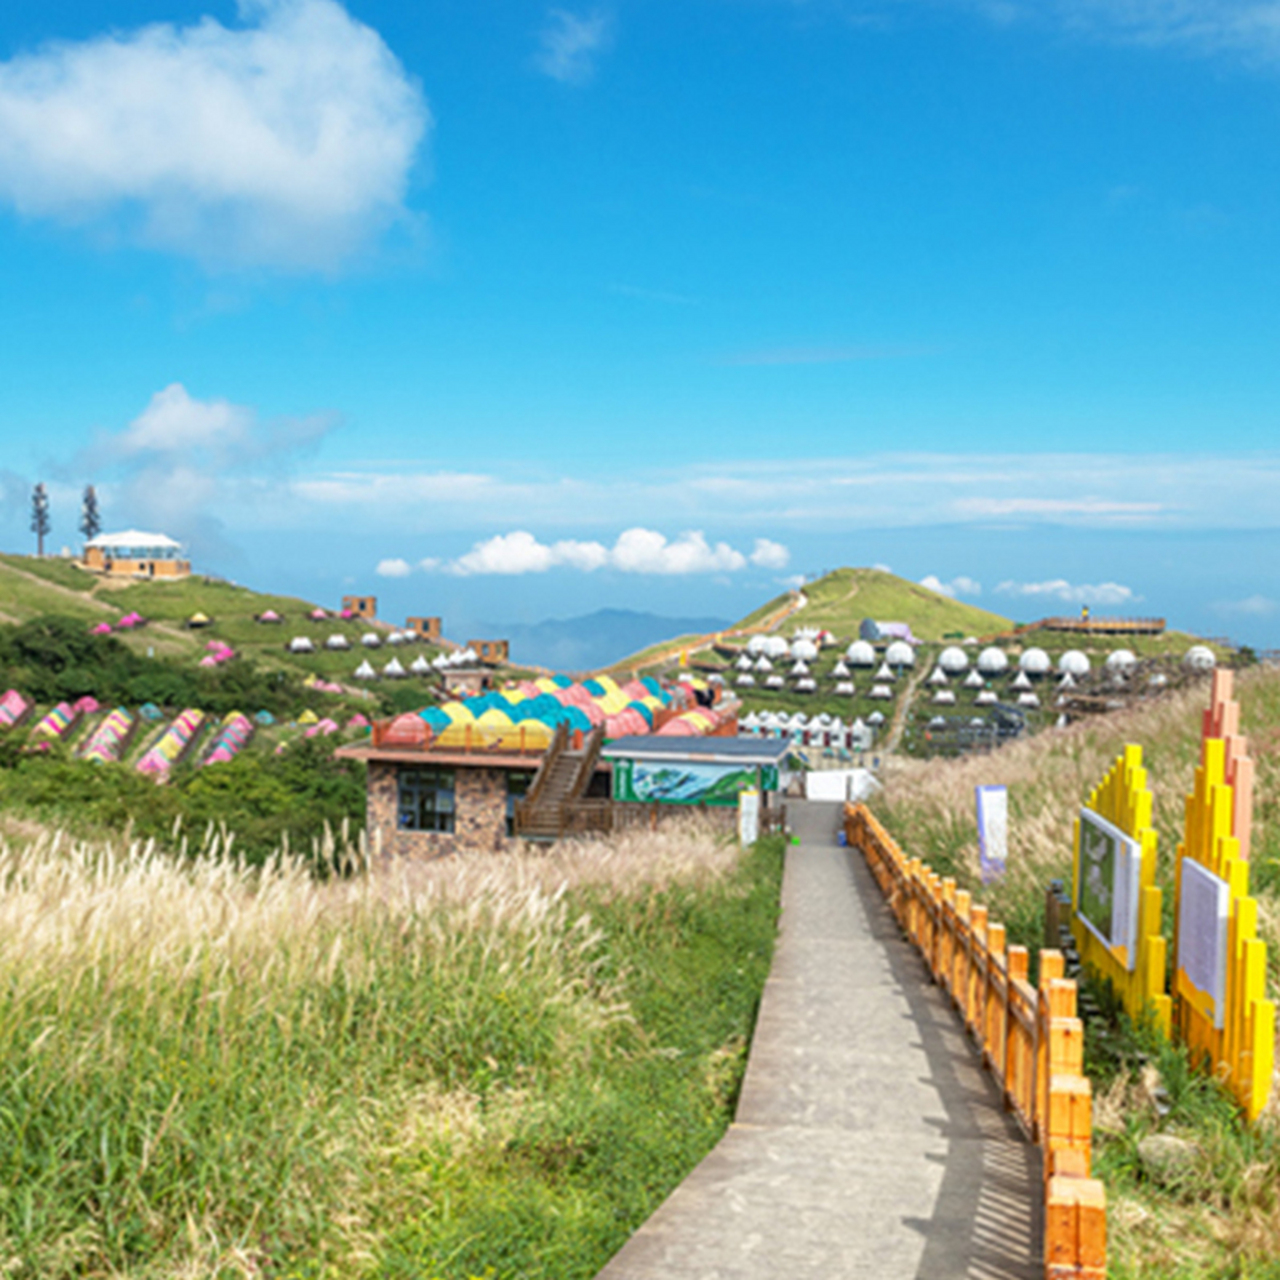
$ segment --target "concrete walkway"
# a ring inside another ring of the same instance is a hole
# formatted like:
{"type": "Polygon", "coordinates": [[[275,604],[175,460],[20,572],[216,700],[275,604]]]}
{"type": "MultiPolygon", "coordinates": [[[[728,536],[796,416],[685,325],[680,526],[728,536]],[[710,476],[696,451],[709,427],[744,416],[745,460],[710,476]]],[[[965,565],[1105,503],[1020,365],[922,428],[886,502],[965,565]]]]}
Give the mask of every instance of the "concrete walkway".
{"type": "Polygon", "coordinates": [[[923,963],[901,936],[860,854],[835,846],[838,804],[788,805],[801,846],[789,848],[783,887],[781,933],[756,1028],[736,1120],[723,1139],[602,1271],[598,1280],[831,1280],[865,1276],[872,1280],[1040,1280],[1040,1159],[1007,1116],[946,998],[930,983],[923,963]]]}

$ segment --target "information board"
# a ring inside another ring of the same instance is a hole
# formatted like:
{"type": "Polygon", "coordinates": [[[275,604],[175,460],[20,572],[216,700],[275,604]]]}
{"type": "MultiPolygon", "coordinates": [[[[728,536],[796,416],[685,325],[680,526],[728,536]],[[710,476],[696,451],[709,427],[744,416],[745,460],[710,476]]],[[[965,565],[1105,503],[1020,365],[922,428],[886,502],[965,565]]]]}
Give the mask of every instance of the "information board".
{"type": "Polygon", "coordinates": [[[1130,972],[1135,968],[1141,869],[1141,850],[1138,842],[1090,809],[1080,810],[1079,865],[1076,878],[1077,894],[1075,911],[1087,928],[1121,960],[1130,972]]]}
{"type": "Polygon", "coordinates": [[[1224,1025],[1230,885],[1191,858],[1183,857],[1181,864],[1181,882],[1178,912],[1177,991],[1208,1016],[1212,1016],[1215,1028],[1221,1030],[1224,1025]],[[1204,1007],[1212,1000],[1212,1008],[1204,1007]]]}
{"type": "Polygon", "coordinates": [[[1002,877],[1006,870],[1008,826],[1008,807],[1007,788],[1002,785],[983,785],[975,787],[981,876],[984,885],[1002,877]]]}

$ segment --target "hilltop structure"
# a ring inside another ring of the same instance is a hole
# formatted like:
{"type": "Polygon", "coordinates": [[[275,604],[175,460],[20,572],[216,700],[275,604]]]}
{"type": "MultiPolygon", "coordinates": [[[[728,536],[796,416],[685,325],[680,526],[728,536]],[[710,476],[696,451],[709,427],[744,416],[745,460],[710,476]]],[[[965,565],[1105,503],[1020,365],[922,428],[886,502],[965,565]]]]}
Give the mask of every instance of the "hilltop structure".
{"type": "Polygon", "coordinates": [[[184,578],[191,574],[191,562],[183,557],[181,544],[161,533],[146,532],[134,529],[116,533],[101,534],[88,540],[84,547],[83,567],[110,577],[143,578],[184,578]]]}

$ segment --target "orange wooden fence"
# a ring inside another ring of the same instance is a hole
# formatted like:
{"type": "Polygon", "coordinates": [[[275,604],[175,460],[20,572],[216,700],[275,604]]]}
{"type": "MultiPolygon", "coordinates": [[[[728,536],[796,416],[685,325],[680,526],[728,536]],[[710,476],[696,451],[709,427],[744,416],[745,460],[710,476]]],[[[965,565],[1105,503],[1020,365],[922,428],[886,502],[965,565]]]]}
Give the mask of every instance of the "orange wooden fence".
{"type": "Polygon", "coordinates": [[[864,805],[845,805],[845,828],[848,844],[861,850],[905,933],[925,958],[936,981],[948,992],[1028,1139],[1042,1148],[1045,1174],[1045,1280],[1104,1280],[1106,1269],[1106,1205],[1103,1184],[1090,1176],[1092,1117],[1090,1082],[1083,1075],[1083,1026],[1076,1014],[1076,983],[1064,977],[1064,958],[1059,951],[1041,950],[1038,986],[1029,984],[1027,948],[1006,945],[1005,929],[951,879],[942,879],[919,860],[908,858],[864,805]]]}

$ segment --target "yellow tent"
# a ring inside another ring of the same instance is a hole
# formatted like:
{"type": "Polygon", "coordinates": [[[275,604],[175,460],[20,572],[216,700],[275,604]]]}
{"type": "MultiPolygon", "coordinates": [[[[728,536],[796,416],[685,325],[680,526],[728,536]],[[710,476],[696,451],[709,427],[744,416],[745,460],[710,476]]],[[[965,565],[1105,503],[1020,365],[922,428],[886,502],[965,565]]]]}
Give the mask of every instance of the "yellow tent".
{"type": "Polygon", "coordinates": [[[298,718],[297,723],[301,725],[312,725],[318,723],[319,717],[311,710],[307,708],[298,718]]]}

